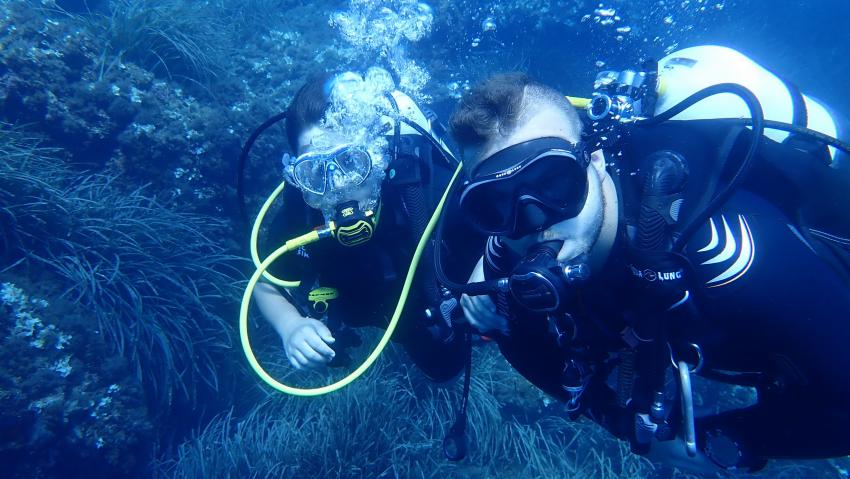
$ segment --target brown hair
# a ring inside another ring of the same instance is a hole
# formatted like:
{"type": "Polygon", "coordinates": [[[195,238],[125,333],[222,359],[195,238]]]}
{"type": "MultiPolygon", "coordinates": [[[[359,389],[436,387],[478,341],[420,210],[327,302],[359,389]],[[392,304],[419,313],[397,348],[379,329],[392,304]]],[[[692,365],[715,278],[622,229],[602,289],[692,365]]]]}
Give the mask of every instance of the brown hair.
{"type": "Polygon", "coordinates": [[[325,89],[327,84],[334,75],[330,73],[320,73],[311,75],[306,82],[298,91],[287,109],[286,130],[287,136],[290,146],[293,150],[298,150],[298,140],[302,132],[311,126],[319,124],[329,106],[329,101],[325,89]]]}
{"type": "Polygon", "coordinates": [[[524,73],[507,73],[493,76],[472,88],[461,100],[450,120],[450,127],[453,137],[462,150],[466,147],[483,147],[498,138],[511,135],[532,107],[547,104],[560,108],[566,115],[574,129],[577,140],[581,133],[582,125],[575,109],[564,96],[552,88],[536,82],[524,73]]]}

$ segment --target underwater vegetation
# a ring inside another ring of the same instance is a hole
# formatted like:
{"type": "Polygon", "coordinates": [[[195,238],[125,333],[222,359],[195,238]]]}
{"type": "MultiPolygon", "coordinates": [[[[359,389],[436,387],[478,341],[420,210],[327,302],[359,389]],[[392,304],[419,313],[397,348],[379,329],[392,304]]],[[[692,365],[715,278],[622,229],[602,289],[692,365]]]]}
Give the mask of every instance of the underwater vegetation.
{"type": "Polygon", "coordinates": [[[230,300],[235,294],[236,262],[211,235],[219,233],[223,224],[209,217],[175,211],[160,205],[154,197],[146,196],[144,189],[126,190],[118,186],[118,177],[106,173],[83,175],[70,171],[56,156],[57,152],[39,148],[36,141],[9,127],[0,127],[0,192],[7,257],[12,259],[15,267],[37,267],[54,275],[65,289],[63,297],[88,311],[108,343],[130,361],[132,370],[155,402],[167,404],[178,394],[192,401],[197,399],[198,385],[204,383],[215,389],[218,377],[215,359],[216,351],[229,348],[229,331],[226,320],[211,310],[215,303],[230,300]]]}
{"type": "Polygon", "coordinates": [[[219,49],[210,49],[210,45],[223,45],[225,24],[209,7],[175,0],[158,1],[142,0],[119,0],[112,3],[109,14],[94,16],[90,21],[94,31],[107,39],[100,66],[101,72],[117,67],[125,57],[154,73],[162,69],[169,77],[180,74],[200,79],[216,75],[221,70],[224,53],[219,49]]]}
{"type": "Polygon", "coordinates": [[[230,349],[230,326],[216,309],[231,303],[236,295],[237,262],[214,237],[223,233],[222,222],[211,217],[168,209],[142,188],[129,189],[115,173],[81,173],[70,168],[59,149],[40,146],[43,140],[21,129],[0,124],[0,256],[2,260],[0,298],[0,354],[1,437],[0,458],[9,477],[58,477],[71,471],[86,471],[100,477],[133,476],[145,471],[157,444],[156,424],[172,416],[177,407],[198,406],[201,396],[219,388],[230,364],[222,359],[230,349]]]}
{"type": "MultiPolygon", "coordinates": [[[[157,477],[179,478],[280,477],[371,478],[571,478],[632,479],[654,477],[685,479],[700,477],[770,479],[788,479],[804,477],[843,477],[850,461],[777,462],[758,474],[735,473],[701,476],[654,464],[645,458],[630,453],[627,443],[617,440],[589,420],[569,421],[561,404],[553,402],[512,369],[492,344],[474,350],[467,435],[469,452],[465,460],[454,464],[444,458],[442,441],[452,423],[460,400],[460,384],[437,385],[427,381],[409,362],[399,348],[391,348],[370,372],[336,394],[307,398],[271,394],[241,414],[232,409],[223,412],[199,429],[170,456],[162,458],[155,468],[157,477]]],[[[749,388],[714,388],[705,382],[696,383],[696,405],[740,407],[752,399],[749,388]]],[[[268,361],[269,371],[289,384],[331,383],[336,374],[293,370],[281,362],[268,361]]],[[[272,358],[273,346],[262,340],[261,356],[272,358]]],[[[379,330],[362,338],[369,346],[378,340],[379,330]]],[[[370,352],[365,344],[351,354],[357,358],[370,352]]]]}
{"type": "Polygon", "coordinates": [[[544,398],[511,370],[493,347],[477,353],[469,406],[469,458],[458,464],[446,461],[441,444],[459,400],[459,388],[422,384],[424,378],[393,360],[384,361],[362,379],[336,394],[315,398],[272,396],[239,418],[231,412],[221,414],[179,448],[176,457],[159,465],[162,477],[188,478],[271,477],[371,478],[380,477],[465,478],[513,477],[517,478],[558,477],[636,478],[649,476],[655,468],[647,460],[628,454],[628,448],[596,434],[596,426],[589,422],[573,422],[548,410],[544,398]]]}

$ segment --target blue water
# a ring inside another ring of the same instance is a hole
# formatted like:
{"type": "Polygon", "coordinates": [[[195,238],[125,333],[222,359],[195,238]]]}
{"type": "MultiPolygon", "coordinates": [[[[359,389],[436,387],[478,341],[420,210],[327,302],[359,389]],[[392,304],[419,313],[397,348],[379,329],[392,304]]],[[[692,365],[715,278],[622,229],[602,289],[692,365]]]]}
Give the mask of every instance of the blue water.
{"type": "MultiPolygon", "coordinates": [[[[655,1],[561,2],[575,7],[554,9],[549,13],[530,17],[513,12],[502,17],[494,16],[498,27],[494,38],[507,46],[494,48],[485,41],[479,48],[492,48],[501,60],[496,63],[503,69],[522,64],[533,75],[543,81],[570,91],[587,92],[598,69],[593,65],[598,61],[606,62],[606,68],[619,69],[637,64],[640,58],[661,58],[669,47],[676,45],[680,48],[703,44],[716,44],[735,48],[780,75],[799,85],[802,90],[824,101],[846,115],[850,107],[850,101],[839,86],[850,72],[850,62],[847,58],[850,38],[846,23],[850,10],[850,3],[839,1],[816,2],[755,0],[751,1],[655,1]],[[591,15],[600,6],[613,9],[622,20],[608,26],[590,21],[581,22],[582,15],[591,15]],[[631,27],[630,33],[620,34],[616,29],[623,26],[631,27]]],[[[481,38],[480,21],[490,15],[492,3],[467,2],[473,12],[463,24],[467,39],[481,38]]],[[[463,58],[478,58],[470,43],[457,46],[463,58]]]]}

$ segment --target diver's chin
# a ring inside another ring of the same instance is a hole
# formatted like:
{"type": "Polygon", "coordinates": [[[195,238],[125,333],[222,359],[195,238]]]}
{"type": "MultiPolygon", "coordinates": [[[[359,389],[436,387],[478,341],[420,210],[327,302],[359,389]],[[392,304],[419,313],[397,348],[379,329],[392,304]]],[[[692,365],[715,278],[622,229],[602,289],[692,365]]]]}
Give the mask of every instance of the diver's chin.
{"type": "Polygon", "coordinates": [[[557,261],[560,263],[567,263],[579,257],[588,255],[592,249],[592,245],[585,241],[565,240],[557,256],[557,261]]]}
{"type": "Polygon", "coordinates": [[[540,233],[540,242],[547,241],[563,241],[562,246],[557,256],[557,260],[562,263],[566,263],[580,256],[589,255],[598,239],[600,234],[603,221],[602,208],[589,205],[577,217],[565,220],[554,225],[540,233]]]}

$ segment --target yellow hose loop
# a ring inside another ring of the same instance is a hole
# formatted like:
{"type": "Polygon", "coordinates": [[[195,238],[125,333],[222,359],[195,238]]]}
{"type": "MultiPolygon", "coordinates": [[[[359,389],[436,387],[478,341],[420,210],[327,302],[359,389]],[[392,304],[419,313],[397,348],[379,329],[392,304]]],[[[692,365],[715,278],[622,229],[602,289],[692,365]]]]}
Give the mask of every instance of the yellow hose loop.
{"type": "Polygon", "coordinates": [[[376,347],[361,365],[345,377],[336,382],[326,386],[315,388],[299,388],[286,385],[278,381],[263,369],[256,358],[250,344],[248,332],[248,322],[250,303],[255,287],[267,268],[281,256],[291,251],[295,240],[288,242],[276,250],[260,264],[250,280],[243,295],[240,312],[239,327],[241,343],[248,362],[261,379],[273,388],[281,392],[297,396],[318,396],[339,390],[357,379],[371,367],[386,347],[397,325],[407,300],[414,276],[419,262],[431,235],[438,221],[446,200],[454,182],[461,170],[462,163],[457,168],[438,205],[433,213],[424,233],[417,246],[404,282],[402,291],[393,315],[384,334],[376,347]]]}
{"type": "Polygon", "coordinates": [[[591,99],[583,98],[576,97],[566,96],[566,98],[575,108],[580,109],[586,109],[590,103],[591,99]]]}
{"type": "MultiPolygon", "coordinates": [[[[256,268],[259,268],[261,262],[259,258],[258,247],[258,241],[260,229],[267,213],[271,206],[284,189],[286,182],[284,181],[276,188],[263,205],[253,225],[251,234],[250,245],[250,250],[253,262],[256,268]]],[[[271,283],[284,288],[295,288],[300,286],[300,281],[289,281],[278,278],[269,273],[264,270],[263,277],[271,283]]]]}

